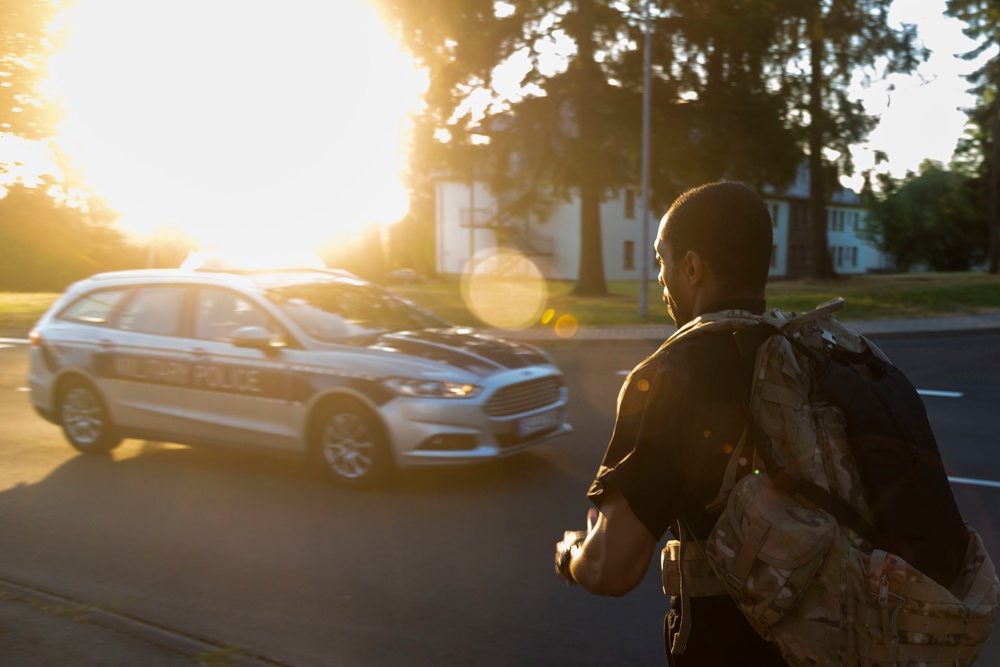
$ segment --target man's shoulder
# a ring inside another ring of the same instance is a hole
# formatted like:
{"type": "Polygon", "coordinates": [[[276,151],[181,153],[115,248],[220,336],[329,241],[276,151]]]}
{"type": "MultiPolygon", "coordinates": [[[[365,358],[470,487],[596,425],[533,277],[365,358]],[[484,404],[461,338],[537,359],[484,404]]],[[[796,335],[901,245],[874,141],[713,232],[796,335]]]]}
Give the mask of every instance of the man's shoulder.
{"type": "Polygon", "coordinates": [[[681,337],[675,340],[668,340],[655,352],[638,365],[632,372],[686,374],[695,370],[701,371],[706,364],[715,364],[730,357],[735,348],[732,336],[733,331],[718,329],[681,337]]]}

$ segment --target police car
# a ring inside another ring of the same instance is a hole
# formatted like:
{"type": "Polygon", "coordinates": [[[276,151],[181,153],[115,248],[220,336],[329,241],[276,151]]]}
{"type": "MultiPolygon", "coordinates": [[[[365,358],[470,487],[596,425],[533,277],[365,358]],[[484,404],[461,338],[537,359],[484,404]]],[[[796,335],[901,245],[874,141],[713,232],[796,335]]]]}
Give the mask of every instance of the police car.
{"type": "Polygon", "coordinates": [[[517,452],[569,433],[566,417],[567,389],[559,369],[545,353],[533,347],[446,323],[430,312],[382,288],[341,271],[309,268],[272,271],[208,271],[183,268],[102,273],[72,285],[41,319],[31,334],[29,383],[32,403],[39,414],[61,427],[70,444],[85,454],[107,453],[125,438],[235,447],[316,459],[334,479],[349,486],[366,486],[381,481],[396,467],[486,460],[517,452]]]}

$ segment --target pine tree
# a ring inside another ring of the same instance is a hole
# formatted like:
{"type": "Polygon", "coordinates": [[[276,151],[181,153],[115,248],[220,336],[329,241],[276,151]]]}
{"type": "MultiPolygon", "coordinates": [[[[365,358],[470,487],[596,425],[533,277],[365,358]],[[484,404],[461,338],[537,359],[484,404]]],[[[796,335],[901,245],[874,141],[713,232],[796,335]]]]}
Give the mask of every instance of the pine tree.
{"type": "MultiPolygon", "coordinates": [[[[1000,55],[995,55],[966,78],[973,86],[972,91],[978,98],[976,106],[968,111],[970,122],[978,128],[975,137],[978,141],[982,159],[981,174],[988,179],[990,195],[989,217],[988,264],[990,273],[997,273],[1000,268],[1000,245],[997,240],[1000,227],[1000,139],[1000,105],[997,101],[1000,90],[1000,55]]],[[[948,0],[946,14],[966,22],[965,34],[978,42],[979,46],[963,56],[969,60],[978,58],[1000,40],[1000,8],[992,0],[948,0]]]]}

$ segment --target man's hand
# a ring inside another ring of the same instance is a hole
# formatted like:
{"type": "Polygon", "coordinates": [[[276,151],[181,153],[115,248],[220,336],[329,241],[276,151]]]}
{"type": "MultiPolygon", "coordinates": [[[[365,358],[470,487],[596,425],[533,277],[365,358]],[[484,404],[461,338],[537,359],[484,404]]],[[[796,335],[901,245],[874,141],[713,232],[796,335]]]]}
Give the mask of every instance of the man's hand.
{"type": "Polygon", "coordinates": [[[561,542],[556,544],[555,565],[556,573],[570,585],[577,583],[570,569],[572,560],[582,552],[583,545],[589,534],[596,528],[600,514],[596,508],[590,508],[587,517],[587,531],[566,531],[561,542]]]}
{"type": "Polygon", "coordinates": [[[588,514],[588,531],[567,531],[556,547],[556,573],[568,583],[577,583],[590,592],[601,595],[620,596],[633,589],[641,580],[649,566],[657,540],[636,517],[622,495],[610,489],[601,505],[601,514],[594,507],[588,514]]]}
{"type": "Polygon", "coordinates": [[[562,541],[556,544],[555,563],[555,568],[556,574],[562,578],[567,584],[575,584],[576,582],[570,570],[570,566],[573,558],[579,555],[582,550],[582,546],[587,535],[587,531],[566,531],[562,541]]]}

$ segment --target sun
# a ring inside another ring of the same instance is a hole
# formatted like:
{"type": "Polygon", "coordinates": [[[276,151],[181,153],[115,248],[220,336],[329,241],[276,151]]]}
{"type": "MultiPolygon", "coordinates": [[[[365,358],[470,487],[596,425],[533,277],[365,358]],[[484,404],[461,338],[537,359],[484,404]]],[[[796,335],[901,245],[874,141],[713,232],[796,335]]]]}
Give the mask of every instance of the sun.
{"type": "Polygon", "coordinates": [[[61,98],[67,116],[55,141],[94,190],[122,214],[121,226],[146,235],[163,226],[181,229],[208,248],[255,242],[266,248],[315,246],[374,222],[390,223],[405,215],[408,200],[400,179],[404,166],[408,119],[418,104],[427,80],[390,38],[374,9],[361,0],[289,0],[279,3],[256,0],[176,0],[168,4],[124,0],[79,0],[62,18],[70,33],[66,48],[52,60],[50,85],[61,98]]]}

